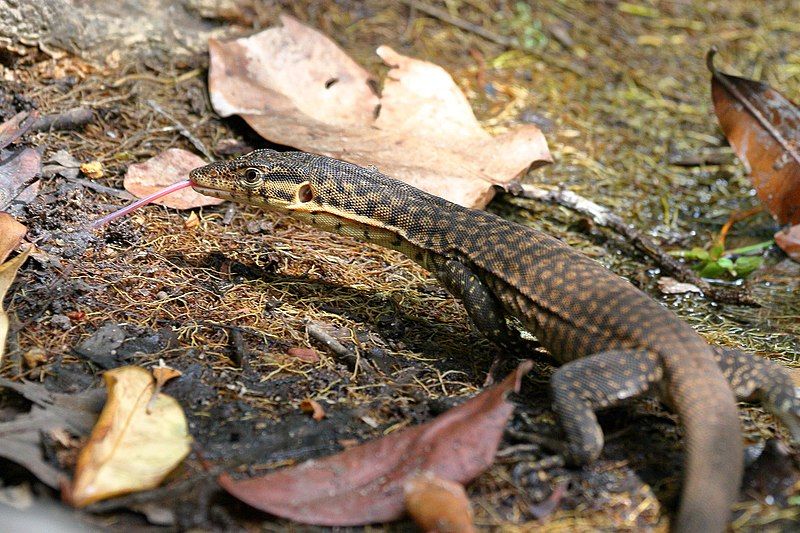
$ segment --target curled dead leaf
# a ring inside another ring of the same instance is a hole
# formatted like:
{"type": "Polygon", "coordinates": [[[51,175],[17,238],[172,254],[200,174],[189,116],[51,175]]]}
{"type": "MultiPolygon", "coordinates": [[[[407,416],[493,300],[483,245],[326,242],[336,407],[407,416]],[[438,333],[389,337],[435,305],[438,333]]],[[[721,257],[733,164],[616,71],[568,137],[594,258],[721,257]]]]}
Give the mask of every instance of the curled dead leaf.
{"type": "Polygon", "coordinates": [[[64,489],[64,498],[78,508],[102,499],[125,493],[153,488],[159,484],[167,474],[175,468],[189,452],[191,439],[184,414],[179,404],[172,398],[163,394],[158,395],[149,414],[146,409],[156,388],[155,381],[151,373],[140,367],[127,366],[105,372],[104,378],[108,391],[108,399],[87,443],[79,455],[73,483],[64,489]]]}
{"type": "Polygon", "coordinates": [[[294,347],[287,350],[288,355],[296,358],[304,362],[311,363],[315,363],[319,361],[320,357],[318,353],[315,349],[311,348],[299,347],[294,347]]]}
{"type": "Polygon", "coordinates": [[[671,277],[665,276],[660,278],[659,278],[657,282],[659,290],[664,294],[679,294],[690,293],[690,292],[702,294],[702,290],[693,284],[680,282],[671,277]]]}
{"type": "MultiPolygon", "coordinates": [[[[124,179],[124,186],[127,191],[138,197],[142,198],[159,191],[168,186],[186,179],[189,171],[206,163],[203,159],[190,152],[181,149],[171,148],[152,158],[142,163],[130,165],[124,179]]],[[[182,189],[152,202],[157,204],[178,209],[187,209],[204,206],[221,204],[223,200],[202,195],[189,188],[182,189]]]]}
{"type": "Polygon", "coordinates": [[[780,223],[800,223],[800,140],[800,111],[795,104],[767,84],[722,73],[716,70],[712,61],[717,50],[712,49],[707,55],[707,65],[712,74],[712,95],[715,111],[723,131],[734,150],[749,172],[758,196],[780,223]]]}
{"type": "Polygon", "coordinates": [[[462,484],[439,478],[427,472],[410,479],[404,486],[404,490],[406,509],[422,531],[440,533],[469,533],[474,531],[472,507],[462,484]]]}
{"type": "Polygon", "coordinates": [[[98,161],[92,161],[90,162],[81,164],[79,168],[82,173],[86,176],[91,179],[98,179],[103,177],[104,171],[102,163],[98,161]]]}
{"type": "Polygon", "coordinates": [[[176,369],[166,366],[160,365],[153,368],[152,371],[154,377],[156,381],[156,385],[157,389],[162,388],[164,384],[172,379],[176,378],[182,375],[182,372],[176,369]]]}
{"type": "Polygon", "coordinates": [[[194,229],[200,225],[200,220],[195,212],[191,212],[188,218],[184,220],[184,229],[194,229]]]}
{"type": "Polygon", "coordinates": [[[224,473],[219,480],[220,485],[236,498],[258,509],[303,523],[333,526],[360,525],[393,520],[402,516],[405,508],[403,487],[407,481],[424,471],[443,479],[465,484],[491,465],[513,405],[505,399],[509,392],[518,390],[522,376],[531,369],[532,362],[526,361],[500,383],[427,423],[399,431],[331,456],[273,472],[261,477],[237,480],[224,473]]]}
{"type": "Polygon", "coordinates": [[[2,364],[9,324],[3,301],[8,290],[16,277],[18,270],[25,261],[31,252],[34,246],[30,245],[28,247],[12,259],[0,265],[0,364],[2,364]]]}
{"type": "Polygon", "coordinates": [[[377,53],[391,69],[385,80],[380,98],[373,92],[374,80],[329,38],[288,16],[281,16],[282,26],[271,28],[246,38],[225,42],[210,39],[209,91],[214,108],[222,116],[239,115],[263,137],[273,142],[349,161],[364,166],[373,165],[383,172],[417,187],[462,205],[484,207],[494,195],[493,184],[508,184],[532,167],[552,162],[542,131],[532,125],[520,126],[494,138],[482,129],[463,94],[448,73],[434,64],[404,56],[386,46],[379,47],[377,53]]]}
{"type": "Polygon", "coordinates": [[[20,223],[13,217],[9,214],[5,212],[0,212],[0,263],[4,262],[8,256],[20,243],[27,232],[27,227],[20,223]]]}
{"type": "Polygon", "coordinates": [[[305,413],[310,414],[315,421],[320,421],[325,418],[326,414],[324,408],[316,401],[312,399],[303,399],[300,405],[301,410],[305,413]]]}
{"type": "Polygon", "coordinates": [[[26,367],[32,369],[47,361],[47,353],[43,348],[39,347],[33,347],[25,352],[23,355],[23,359],[25,363],[26,367]]]}
{"type": "Polygon", "coordinates": [[[776,243],[787,255],[795,261],[800,262],[800,223],[789,228],[776,232],[774,238],[776,243]]]}
{"type": "Polygon", "coordinates": [[[5,157],[0,164],[0,210],[9,209],[12,203],[21,204],[30,203],[37,196],[40,181],[36,178],[41,175],[42,167],[42,158],[37,150],[30,148],[25,148],[5,157]]]}

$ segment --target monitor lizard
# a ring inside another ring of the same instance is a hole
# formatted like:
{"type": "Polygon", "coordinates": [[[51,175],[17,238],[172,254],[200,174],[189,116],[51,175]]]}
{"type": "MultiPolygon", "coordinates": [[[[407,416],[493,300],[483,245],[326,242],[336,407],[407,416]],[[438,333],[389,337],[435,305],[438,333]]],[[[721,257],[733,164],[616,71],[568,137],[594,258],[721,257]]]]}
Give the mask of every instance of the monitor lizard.
{"type": "Polygon", "coordinates": [[[513,316],[536,337],[560,366],[550,380],[554,408],[565,434],[567,460],[582,465],[599,457],[605,441],[594,412],[647,392],[654,393],[677,413],[685,433],[685,464],[680,507],[672,530],[684,532],[723,532],[742,480],[743,448],[735,399],[759,399],[789,427],[794,439],[800,440],[800,402],[788,373],[777,363],[735,350],[713,347],[669,310],[611,271],[550,235],[479,210],[465,208],[391,178],[373,169],[310,153],[258,150],[231,160],[211,163],[190,172],[192,187],[200,193],[282,212],[325,230],[398,250],[428,270],[455,296],[462,300],[475,326],[498,345],[513,349],[520,346],[520,333],[507,325],[506,317],[513,316]]]}

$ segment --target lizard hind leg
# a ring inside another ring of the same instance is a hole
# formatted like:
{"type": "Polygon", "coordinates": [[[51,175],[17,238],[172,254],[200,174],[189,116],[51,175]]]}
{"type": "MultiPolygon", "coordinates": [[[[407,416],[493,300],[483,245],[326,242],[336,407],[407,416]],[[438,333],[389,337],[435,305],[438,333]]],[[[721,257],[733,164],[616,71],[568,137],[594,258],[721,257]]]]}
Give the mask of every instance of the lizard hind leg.
{"type": "Polygon", "coordinates": [[[738,400],[757,400],[769,411],[781,420],[790,432],[794,443],[800,443],[800,391],[795,386],[788,372],[777,362],[734,349],[714,347],[715,359],[723,374],[730,384],[738,400]]]}
{"type": "Polygon", "coordinates": [[[644,350],[613,350],[599,353],[567,363],[555,372],[550,383],[553,399],[553,406],[567,438],[567,460],[574,464],[584,464],[592,461],[600,455],[604,444],[603,435],[595,414],[596,410],[617,405],[628,399],[646,393],[652,385],[660,381],[663,373],[659,359],[654,353],[644,350]]]}

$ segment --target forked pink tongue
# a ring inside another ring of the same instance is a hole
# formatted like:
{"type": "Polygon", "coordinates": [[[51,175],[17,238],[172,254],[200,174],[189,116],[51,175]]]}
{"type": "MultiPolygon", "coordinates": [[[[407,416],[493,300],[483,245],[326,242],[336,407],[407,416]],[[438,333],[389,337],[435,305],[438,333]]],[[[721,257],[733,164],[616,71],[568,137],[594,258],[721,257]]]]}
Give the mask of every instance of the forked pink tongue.
{"type": "Polygon", "coordinates": [[[176,183],[138,200],[118,210],[95,220],[89,224],[89,228],[96,228],[104,225],[158,199],[164,196],[187,187],[191,186],[191,181],[187,179],[176,183]]]}

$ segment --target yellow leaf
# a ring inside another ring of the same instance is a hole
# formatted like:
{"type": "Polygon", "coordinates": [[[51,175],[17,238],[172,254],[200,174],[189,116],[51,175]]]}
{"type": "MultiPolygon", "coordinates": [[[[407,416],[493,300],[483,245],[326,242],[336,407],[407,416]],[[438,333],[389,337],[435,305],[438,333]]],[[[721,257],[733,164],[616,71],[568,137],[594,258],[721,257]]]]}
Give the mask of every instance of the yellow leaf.
{"type": "Polygon", "coordinates": [[[166,475],[177,466],[189,452],[191,439],[184,413],[175,399],[159,393],[148,414],[147,407],[155,388],[155,381],[151,373],[140,367],[128,366],[105,372],[104,377],[108,391],[108,399],[87,444],[79,455],[74,479],[65,496],[73,505],[81,507],[99,500],[125,493],[150,489],[159,485],[166,475]]]}
{"type": "Polygon", "coordinates": [[[9,324],[8,318],[3,305],[3,300],[10,286],[14,280],[20,267],[25,261],[33,248],[33,246],[30,246],[14,258],[0,265],[0,365],[2,363],[9,324]]]}

